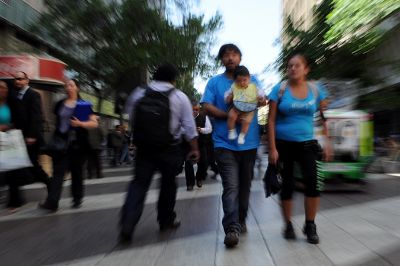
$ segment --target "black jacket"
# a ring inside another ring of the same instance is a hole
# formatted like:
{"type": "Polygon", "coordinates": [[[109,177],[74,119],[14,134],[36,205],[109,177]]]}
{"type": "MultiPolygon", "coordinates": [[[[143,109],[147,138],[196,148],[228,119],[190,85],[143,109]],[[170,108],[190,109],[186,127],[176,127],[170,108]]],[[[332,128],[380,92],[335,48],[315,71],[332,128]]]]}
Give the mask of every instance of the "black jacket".
{"type": "Polygon", "coordinates": [[[44,143],[43,132],[43,122],[42,103],[40,94],[29,87],[21,100],[17,98],[18,92],[16,89],[9,89],[9,97],[10,107],[12,111],[12,121],[16,129],[21,129],[25,138],[33,138],[37,139],[37,143],[40,145],[44,143]]]}

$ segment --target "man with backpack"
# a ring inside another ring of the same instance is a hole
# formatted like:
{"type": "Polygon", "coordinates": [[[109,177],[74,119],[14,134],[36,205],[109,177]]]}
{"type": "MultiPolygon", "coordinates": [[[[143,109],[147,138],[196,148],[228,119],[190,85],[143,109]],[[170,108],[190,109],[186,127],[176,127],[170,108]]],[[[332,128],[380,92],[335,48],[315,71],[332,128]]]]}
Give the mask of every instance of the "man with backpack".
{"type": "Polygon", "coordinates": [[[195,163],[199,158],[199,153],[197,141],[197,132],[192,112],[192,106],[187,96],[181,91],[174,87],[178,72],[174,65],[167,63],[158,67],[153,76],[153,80],[149,85],[135,89],[128,99],[125,110],[130,116],[133,134],[133,141],[136,147],[136,161],[134,177],[130,184],[124,204],[121,211],[120,226],[120,241],[124,243],[130,242],[135,227],[139,220],[144,208],[145,197],[151,183],[152,177],[156,169],[161,172],[161,182],[160,193],[157,207],[158,213],[157,219],[160,227],[160,231],[177,228],[181,224],[176,218],[174,210],[177,189],[175,178],[180,172],[183,160],[180,143],[183,136],[190,144],[190,150],[187,156],[195,163]]]}

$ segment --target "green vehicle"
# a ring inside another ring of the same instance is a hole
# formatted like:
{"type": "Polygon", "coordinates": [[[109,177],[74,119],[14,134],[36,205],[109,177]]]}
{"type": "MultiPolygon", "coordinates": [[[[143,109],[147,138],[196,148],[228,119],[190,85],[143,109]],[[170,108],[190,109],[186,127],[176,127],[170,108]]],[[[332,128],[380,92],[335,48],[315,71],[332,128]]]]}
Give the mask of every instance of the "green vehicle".
{"type": "MultiPolygon", "coordinates": [[[[372,116],[364,111],[356,110],[349,111],[336,109],[337,110],[328,110],[324,112],[326,119],[333,151],[333,160],[330,162],[318,162],[318,170],[320,190],[322,190],[332,183],[336,189],[340,185],[355,184],[364,184],[365,175],[365,170],[373,158],[373,123],[372,116]]],[[[325,140],[322,134],[322,126],[315,126],[315,137],[323,148],[325,140]]],[[[296,173],[300,173],[297,168],[296,173]]],[[[302,178],[298,174],[296,176],[302,178]]]]}

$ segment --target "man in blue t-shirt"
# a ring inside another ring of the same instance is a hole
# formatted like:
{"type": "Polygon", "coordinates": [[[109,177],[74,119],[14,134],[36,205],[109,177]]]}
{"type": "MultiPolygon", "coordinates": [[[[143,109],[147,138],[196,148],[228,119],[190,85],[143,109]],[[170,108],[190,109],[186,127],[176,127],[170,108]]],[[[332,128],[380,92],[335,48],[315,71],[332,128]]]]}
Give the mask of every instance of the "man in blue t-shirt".
{"type": "MultiPolygon", "coordinates": [[[[237,46],[233,44],[226,44],[220,47],[218,55],[219,59],[225,67],[225,72],[215,76],[208,81],[203,97],[201,101],[208,115],[214,117],[213,130],[213,138],[215,151],[215,155],[219,171],[222,179],[223,189],[222,201],[223,205],[224,215],[222,222],[226,236],[223,243],[228,247],[232,247],[238,244],[239,240],[239,236],[241,232],[246,232],[246,220],[249,202],[250,189],[257,149],[260,141],[259,130],[257,122],[257,115],[255,115],[247,133],[244,144],[240,144],[235,140],[229,140],[228,136],[227,117],[230,106],[225,103],[224,98],[224,94],[232,86],[234,69],[240,64],[241,58],[241,52],[237,46]]],[[[253,75],[250,80],[259,87],[259,82],[253,75]]],[[[240,124],[236,129],[238,134],[240,131],[240,124]]]]}

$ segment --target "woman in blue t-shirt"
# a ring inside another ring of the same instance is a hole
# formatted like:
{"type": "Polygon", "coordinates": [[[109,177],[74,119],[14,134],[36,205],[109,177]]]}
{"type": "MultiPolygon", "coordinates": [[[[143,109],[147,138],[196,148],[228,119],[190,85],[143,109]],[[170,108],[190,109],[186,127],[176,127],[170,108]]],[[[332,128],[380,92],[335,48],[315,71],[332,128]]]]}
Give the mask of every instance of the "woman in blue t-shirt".
{"type": "MultiPolygon", "coordinates": [[[[273,164],[277,164],[279,159],[279,164],[283,181],[281,193],[282,211],[286,225],[283,234],[286,239],[295,239],[296,237],[291,221],[292,201],[292,197],[294,189],[294,181],[293,170],[294,162],[297,162],[301,169],[305,185],[305,198],[304,202],[306,219],[303,231],[306,236],[309,243],[315,244],[319,243],[319,239],[314,221],[319,205],[319,199],[320,193],[318,189],[317,174],[317,156],[318,144],[313,135],[313,118],[315,111],[324,109],[321,107],[326,106],[326,92],[322,87],[306,81],[309,68],[307,60],[302,54],[296,54],[289,59],[287,67],[287,72],[288,80],[276,85],[272,90],[269,96],[269,103],[270,107],[269,112],[268,126],[269,134],[269,163],[273,164]]],[[[325,133],[327,133],[326,127],[324,122],[325,133]]]]}

